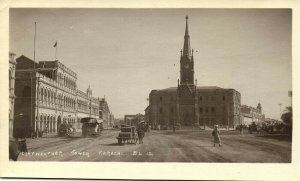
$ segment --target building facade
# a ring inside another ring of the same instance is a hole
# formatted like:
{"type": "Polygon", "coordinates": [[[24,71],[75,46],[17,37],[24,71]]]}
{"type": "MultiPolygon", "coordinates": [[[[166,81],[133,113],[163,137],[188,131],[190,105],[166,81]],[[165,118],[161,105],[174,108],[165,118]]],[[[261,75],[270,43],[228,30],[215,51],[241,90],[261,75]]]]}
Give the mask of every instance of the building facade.
{"type": "Polygon", "coordinates": [[[57,132],[61,123],[67,123],[72,124],[73,127],[79,130],[81,129],[80,119],[83,117],[95,117],[99,118],[99,111],[100,99],[98,98],[92,97],[92,91],[89,86],[86,93],[77,89],[77,74],[63,64],[59,61],[41,61],[37,63],[23,55],[17,59],[15,86],[16,101],[14,106],[16,115],[22,114],[23,116],[14,119],[14,128],[13,132],[15,137],[28,137],[33,130],[38,131],[57,132]]]}
{"type": "Polygon", "coordinates": [[[178,94],[177,88],[173,87],[161,90],[152,90],[149,96],[150,98],[150,104],[147,110],[147,116],[149,120],[150,125],[154,128],[160,127],[162,129],[170,129],[174,125],[188,126],[192,126],[213,127],[213,125],[217,124],[221,127],[225,127],[234,128],[238,125],[242,123],[240,108],[241,104],[241,96],[239,92],[233,89],[225,89],[217,87],[201,87],[197,86],[197,97],[198,98],[194,97],[195,101],[194,104],[189,104],[189,107],[185,105],[180,105],[180,100],[178,94]]]}
{"type": "Polygon", "coordinates": [[[112,113],[109,108],[109,106],[105,98],[105,97],[101,99],[99,99],[99,116],[103,121],[103,128],[106,129],[112,128],[114,125],[114,117],[112,113]]]}
{"type": "MultiPolygon", "coordinates": [[[[13,138],[13,123],[15,115],[14,109],[15,99],[15,71],[16,67],[15,54],[11,52],[9,52],[9,138],[13,138]]],[[[19,116],[21,115],[16,115],[19,116]]]]}
{"type": "Polygon", "coordinates": [[[99,118],[99,99],[97,98],[92,97],[92,91],[90,87],[87,88],[86,93],[82,91],[78,90],[77,91],[77,101],[76,99],[77,105],[77,109],[76,113],[77,113],[76,117],[77,119],[75,127],[76,129],[80,130],[82,126],[81,122],[81,118],[88,117],[99,118]]]}
{"type": "Polygon", "coordinates": [[[215,123],[223,127],[228,127],[232,128],[241,123],[241,116],[240,112],[241,100],[241,96],[239,92],[233,89],[224,89],[219,87],[197,86],[197,80],[194,80],[194,59],[193,50],[190,45],[190,39],[188,25],[188,17],[186,17],[186,26],[184,38],[183,50],[181,50],[180,63],[180,79],[177,86],[161,90],[151,90],[149,97],[149,106],[146,110],[150,125],[154,128],[167,129],[176,125],[185,126],[203,126],[204,128],[207,126],[212,127],[215,123]]]}
{"type": "Polygon", "coordinates": [[[241,124],[245,125],[249,125],[253,122],[256,122],[254,123],[259,124],[265,121],[265,116],[262,112],[262,107],[260,103],[258,103],[257,108],[245,105],[243,105],[241,106],[242,122],[241,124]]]}

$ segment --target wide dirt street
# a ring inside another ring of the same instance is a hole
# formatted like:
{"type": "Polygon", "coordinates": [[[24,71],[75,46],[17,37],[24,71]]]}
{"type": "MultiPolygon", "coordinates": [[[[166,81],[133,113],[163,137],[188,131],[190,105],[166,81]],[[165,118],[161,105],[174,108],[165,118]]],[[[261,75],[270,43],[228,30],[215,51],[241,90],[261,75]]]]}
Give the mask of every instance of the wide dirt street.
{"type": "Polygon", "coordinates": [[[221,139],[223,143],[222,147],[213,147],[211,131],[198,131],[200,130],[187,131],[181,130],[174,133],[171,131],[155,131],[147,132],[144,140],[144,144],[128,144],[118,145],[116,138],[119,132],[117,131],[105,130],[100,137],[94,138],[84,138],[80,137],[80,133],[72,137],[52,137],[27,140],[28,148],[29,152],[20,154],[19,161],[31,160],[50,161],[105,161],[148,162],[267,162],[282,162],[286,163],[291,162],[291,141],[288,141],[284,138],[275,135],[269,136],[259,136],[256,134],[247,134],[241,135],[236,131],[221,131],[221,139]]]}

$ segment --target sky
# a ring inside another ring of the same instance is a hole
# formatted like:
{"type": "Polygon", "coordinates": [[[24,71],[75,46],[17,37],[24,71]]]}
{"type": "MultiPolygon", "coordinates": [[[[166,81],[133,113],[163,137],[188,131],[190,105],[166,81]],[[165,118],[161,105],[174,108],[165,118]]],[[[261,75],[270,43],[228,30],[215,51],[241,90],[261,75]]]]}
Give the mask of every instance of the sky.
{"type": "Polygon", "coordinates": [[[77,73],[77,87],[84,92],[90,84],[94,97],[105,97],[115,117],[122,118],[126,114],[132,114],[143,113],[147,105],[147,98],[151,90],[177,86],[179,75],[180,50],[183,46],[185,27],[185,16],[189,15],[189,29],[191,46],[194,50],[194,61],[195,77],[198,81],[198,86],[218,86],[224,88],[232,88],[240,92],[242,104],[256,107],[259,101],[266,117],[280,119],[280,104],[282,104],[281,110],[290,105],[288,91],[292,89],[292,15],[290,9],[40,9],[10,9],[9,29],[10,51],[16,53],[17,57],[24,55],[33,59],[34,31],[34,22],[37,22],[36,45],[36,61],[53,61],[55,57],[55,50],[53,46],[57,40],[57,59],[77,73]]]}

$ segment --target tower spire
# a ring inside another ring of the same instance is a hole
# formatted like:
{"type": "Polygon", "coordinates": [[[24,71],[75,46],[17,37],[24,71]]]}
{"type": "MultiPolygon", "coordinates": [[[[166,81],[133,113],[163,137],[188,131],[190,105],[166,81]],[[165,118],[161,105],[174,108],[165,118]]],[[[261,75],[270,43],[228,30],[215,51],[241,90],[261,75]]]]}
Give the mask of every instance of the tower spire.
{"type": "Polygon", "coordinates": [[[183,52],[183,56],[187,56],[189,58],[191,57],[191,53],[190,40],[189,32],[188,27],[188,16],[186,16],[186,26],[184,40],[183,52]]]}
{"type": "Polygon", "coordinates": [[[186,23],[185,36],[189,36],[188,25],[188,16],[186,16],[186,23]]]}

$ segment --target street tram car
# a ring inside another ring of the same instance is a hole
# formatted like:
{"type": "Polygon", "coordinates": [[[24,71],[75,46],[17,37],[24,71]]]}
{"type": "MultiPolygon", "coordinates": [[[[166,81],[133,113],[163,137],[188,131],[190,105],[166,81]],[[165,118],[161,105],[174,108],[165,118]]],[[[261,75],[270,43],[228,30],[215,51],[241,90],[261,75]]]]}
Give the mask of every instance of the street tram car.
{"type": "Polygon", "coordinates": [[[82,127],[82,136],[85,137],[95,137],[100,136],[103,129],[103,120],[95,118],[90,117],[86,117],[81,119],[82,127]]]}
{"type": "Polygon", "coordinates": [[[138,140],[138,136],[137,134],[136,127],[132,126],[122,125],[121,128],[121,130],[117,138],[116,139],[118,140],[118,144],[128,143],[132,143],[136,144],[138,140]]]}

